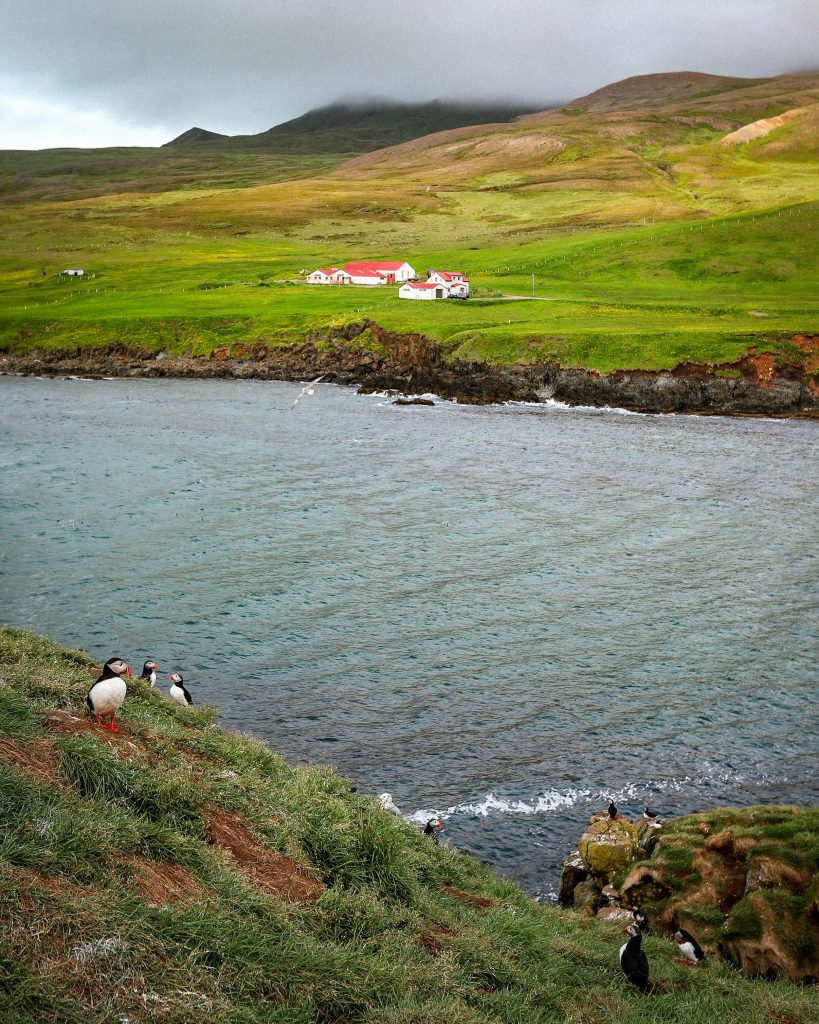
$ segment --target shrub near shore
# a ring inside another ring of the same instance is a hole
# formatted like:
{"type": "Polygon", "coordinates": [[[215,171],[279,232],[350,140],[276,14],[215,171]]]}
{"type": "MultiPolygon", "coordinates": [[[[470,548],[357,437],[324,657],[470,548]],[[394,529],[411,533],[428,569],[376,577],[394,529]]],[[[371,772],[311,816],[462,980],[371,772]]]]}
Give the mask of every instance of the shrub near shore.
{"type": "Polygon", "coordinates": [[[429,843],[413,827],[383,812],[375,799],[350,793],[348,782],[330,769],[290,766],[261,742],[219,730],[212,708],[184,709],[132,679],[117,736],[96,731],[82,710],[94,667],[88,658],[28,632],[4,629],[0,634],[0,1019],[6,1024],[101,1024],[112,1020],[190,1022],[509,1022],[747,1022],[806,1021],[819,1018],[819,992],[782,983],[747,982],[729,968],[715,964],[687,973],[672,964],[673,946],[661,937],[645,943],[660,992],[649,997],[629,988],[617,966],[620,930],[535,904],[514,885],[467,856],[429,843]]]}

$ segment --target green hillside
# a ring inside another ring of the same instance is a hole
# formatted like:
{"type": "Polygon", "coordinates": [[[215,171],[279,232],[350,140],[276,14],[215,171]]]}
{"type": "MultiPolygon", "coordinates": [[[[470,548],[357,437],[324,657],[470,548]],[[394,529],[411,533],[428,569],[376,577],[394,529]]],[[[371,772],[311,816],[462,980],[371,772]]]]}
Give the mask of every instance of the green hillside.
{"type": "Polygon", "coordinates": [[[237,1024],[263,1023],[524,1024],[533,1022],[771,1024],[818,1019],[818,992],[781,982],[751,982],[713,961],[693,972],[673,963],[676,947],[660,936],[645,940],[657,989],[645,996],[629,986],[618,969],[619,927],[536,905],[517,888],[468,857],[428,842],[414,827],[383,812],[375,798],[351,793],[348,782],[327,768],[291,767],[261,742],[219,731],[211,709],[184,709],[133,679],[116,736],[91,726],[82,701],[96,670],[87,657],[20,630],[1,630],[0,649],[0,1019],[7,1024],[108,1024],[112,1021],[237,1024]]]}
{"type": "Polygon", "coordinates": [[[172,146],[207,143],[218,143],[224,147],[259,148],[281,152],[351,154],[373,151],[431,134],[464,126],[506,122],[537,109],[526,104],[498,103],[493,104],[445,103],[441,101],[419,104],[374,101],[367,103],[338,103],[313,110],[258,134],[226,136],[196,128],[191,129],[165,145],[172,146]]]}
{"type": "MultiPolygon", "coordinates": [[[[366,316],[393,330],[422,332],[447,344],[450,355],[501,362],[549,359],[594,369],[673,367],[685,361],[723,362],[749,351],[783,351],[794,334],[816,334],[819,275],[816,252],[819,136],[819,73],[750,80],[684,73],[630,78],[568,105],[506,123],[456,128],[342,161],[341,154],[249,151],[202,142],[158,152],[0,154],[0,344],[18,350],[127,342],[147,349],[199,353],[236,341],[295,342],[307,333],[366,316]],[[355,258],[406,257],[421,275],[430,267],[464,270],[472,279],[474,299],[466,303],[406,303],[391,289],[336,289],[304,286],[302,271],[355,258]],[[60,280],[57,273],[68,266],[82,266],[95,276],[83,282],[60,280]],[[722,140],[753,122],[752,141],[722,140]]],[[[326,112],[301,118],[301,139],[333,137],[333,116],[326,112]]]]}

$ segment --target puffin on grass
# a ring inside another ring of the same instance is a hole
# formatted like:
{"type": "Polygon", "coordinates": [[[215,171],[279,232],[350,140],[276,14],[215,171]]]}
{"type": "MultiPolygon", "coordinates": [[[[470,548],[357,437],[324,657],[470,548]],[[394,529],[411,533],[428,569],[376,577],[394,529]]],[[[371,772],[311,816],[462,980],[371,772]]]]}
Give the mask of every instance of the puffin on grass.
{"type": "Polygon", "coordinates": [[[184,707],[186,707],[193,704],[192,697],[184,685],[183,677],[177,673],[171,673],[168,677],[172,684],[169,690],[169,696],[174,700],[184,707]]]}
{"type": "Polygon", "coordinates": [[[639,926],[635,923],[622,930],[625,934],[629,935],[629,941],[620,947],[619,956],[621,968],[628,981],[642,991],[647,991],[649,987],[649,965],[648,960],[641,946],[642,940],[642,933],[639,926]]]}
{"type": "Polygon", "coordinates": [[[702,962],[706,959],[704,952],[694,937],[687,931],[678,927],[674,934],[674,941],[678,944],[682,957],[676,958],[679,963],[692,966],[702,962]]]}
{"type": "Polygon", "coordinates": [[[440,839],[439,834],[444,828],[443,822],[438,817],[434,817],[429,819],[423,831],[423,835],[429,837],[435,845],[440,845],[440,839]]]}
{"type": "Polygon", "coordinates": [[[152,660],[146,660],[143,666],[142,672],[139,678],[148,682],[152,688],[156,685],[158,665],[152,660]]]}
{"type": "Polygon", "coordinates": [[[131,667],[121,658],[113,657],[106,662],[100,676],[91,687],[85,700],[90,712],[95,716],[97,725],[113,732],[119,731],[114,722],[115,716],[125,699],[127,687],[124,677],[132,676],[131,667]],[[102,717],[111,715],[108,725],[102,721],[102,717]]]}

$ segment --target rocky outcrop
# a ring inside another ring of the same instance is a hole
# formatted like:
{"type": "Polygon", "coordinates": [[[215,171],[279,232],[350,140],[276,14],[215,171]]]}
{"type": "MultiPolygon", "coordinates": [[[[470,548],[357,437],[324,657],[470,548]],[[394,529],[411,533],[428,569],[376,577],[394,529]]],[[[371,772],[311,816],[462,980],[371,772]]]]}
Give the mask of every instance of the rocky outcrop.
{"type": "Polygon", "coordinates": [[[746,977],[785,977],[802,984],[819,982],[819,843],[819,811],[778,807],[761,807],[693,815],[666,823],[662,831],[655,830],[654,851],[646,858],[644,840],[634,853],[637,858],[627,870],[608,874],[614,884],[607,888],[601,885],[604,876],[595,874],[588,863],[580,862],[589,875],[574,887],[575,899],[570,899],[569,871],[577,871],[578,854],[567,860],[559,901],[607,917],[637,905],[648,914],[656,932],[670,934],[680,926],[694,934],[709,956],[721,956],[737,966],[746,977]]]}
{"type": "Polygon", "coordinates": [[[466,404],[488,404],[512,401],[543,402],[552,399],[570,405],[623,408],[646,413],[687,413],[819,418],[819,335],[796,335],[792,337],[793,362],[777,361],[771,354],[750,354],[735,363],[722,365],[684,364],[670,371],[617,371],[606,374],[552,363],[501,366],[448,361],[443,347],[422,335],[390,332],[365,319],[287,344],[241,344],[214,350],[209,356],[178,357],[120,346],[66,350],[34,349],[22,355],[0,355],[0,372],[46,375],[121,376],[304,380],[323,375],[331,382],[358,386],[362,392],[392,391],[413,396],[428,392],[466,404]]]}

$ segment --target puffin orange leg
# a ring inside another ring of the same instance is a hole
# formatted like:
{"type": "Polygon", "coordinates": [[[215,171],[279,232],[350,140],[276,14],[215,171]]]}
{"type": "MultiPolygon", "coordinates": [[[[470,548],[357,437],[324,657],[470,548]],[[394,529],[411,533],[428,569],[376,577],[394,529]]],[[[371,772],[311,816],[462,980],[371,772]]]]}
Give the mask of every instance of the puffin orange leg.
{"type": "Polygon", "coordinates": [[[105,726],[103,722],[102,722],[99,714],[95,713],[96,722],[99,727],[105,728],[105,726]]]}
{"type": "Polygon", "coordinates": [[[115,726],[114,721],[115,716],[113,713],[111,719],[110,723],[109,728],[112,732],[119,732],[119,728],[115,726]]]}

